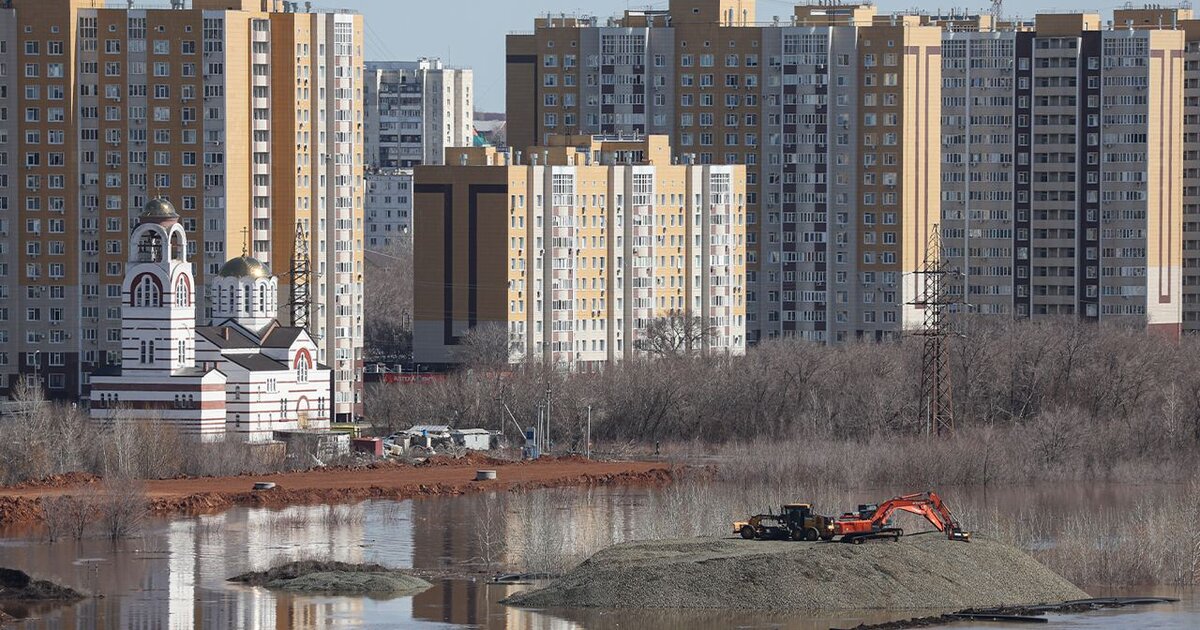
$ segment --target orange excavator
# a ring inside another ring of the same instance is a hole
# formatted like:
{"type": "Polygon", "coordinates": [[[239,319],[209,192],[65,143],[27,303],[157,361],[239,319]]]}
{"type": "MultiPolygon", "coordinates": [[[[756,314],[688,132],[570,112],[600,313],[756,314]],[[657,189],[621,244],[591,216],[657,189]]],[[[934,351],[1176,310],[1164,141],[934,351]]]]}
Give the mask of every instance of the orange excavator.
{"type": "Polygon", "coordinates": [[[948,539],[969,542],[970,533],[963,530],[939,496],[931,491],[895,497],[877,505],[859,505],[857,511],[844,514],[834,520],[834,534],[841,537],[840,542],[859,544],[866,540],[882,538],[891,538],[896,541],[904,534],[902,529],[890,525],[891,518],[898,510],[923,516],[939,531],[945,533],[948,539]]]}

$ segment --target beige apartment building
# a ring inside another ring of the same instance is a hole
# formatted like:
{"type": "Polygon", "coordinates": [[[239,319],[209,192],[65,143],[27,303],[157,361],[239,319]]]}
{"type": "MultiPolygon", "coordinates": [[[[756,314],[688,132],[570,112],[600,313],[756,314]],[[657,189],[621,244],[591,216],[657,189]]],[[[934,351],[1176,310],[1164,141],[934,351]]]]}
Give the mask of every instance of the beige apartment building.
{"type": "Polygon", "coordinates": [[[650,322],[674,312],[701,318],[712,328],[697,351],[740,355],[745,350],[746,197],[745,166],[675,163],[667,137],[583,136],[551,136],[547,144],[512,153],[500,153],[489,147],[451,150],[451,165],[415,168],[415,239],[414,359],[421,364],[452,364],[462,360],[456,346],[469,329],[494,323],[507,329],[511,362],[536,361],[572,369],[585,369],[642,354],[641,341],[650,322]]]}
{"type": "Polygon", "coordinates": [[[962,273],[951,278],[957,297],[973,312],[1022,318],[1064,314],[1088,321],[1128,319],[1174,336],[1179,334],[1184,305],[1183,228],[1184,204],[1184,31],[1132,11],[1117,11],[1107,26],[1096,13],[1043,14],[1030,24],[1005,24],[993,29],[989,20],[922,18],[945,27],[942,45],[942,235],[949,264],[962,273]],[[1154,29],[1130,28],[1145,21],[1154,29]]]}
{"type": "Polygon", "coordinates": [[[745,164],[747,183],[747,334],[750,341],[791,334],[816,341],[889,338],[917,320],[917,273],[940,209],[941,28],[922,24],[918,16],[880,16],[868,5],[799,5],[788,15],[770,17],[757,13],[754,0],[671,0],[667,10],[631,11],[607,21],[585,16],[538,18],[534,32],[507,37],[507,126],[511,146],[540,144],[553,134],[640,133],[668,135],[678,156],[693,156],[697,164],[745,164]]]}
{"type": "MultiPolygon", "coordinates": [[[[360,414],[363,166],[362,18],[350,12],[300,12],[298,4],[266,0],[197,0],[171,3],[171,8],[105,8],[102,0],[14,0],[0,11],[0,294],[0,384],[5,391],[19,378],[41,381],[56,398],[86,397],[90,372],[120,359],[121,283],[128,254],[123,250],[138,213],[151,197],[166,197],[178,208],[196,266],[197,295],[207,296],[207,282],[226,260],[246,252],[281,276],[281,303],[290,301],[292,280],[288,272],[300,241],[310,253],[308,328],[318,344],[319,361],[334,369],[333,404],[339,420],[360,414]]],[[[197,299],[197,317],[204,322],[213,315],[208,299],[197,299]]]]}

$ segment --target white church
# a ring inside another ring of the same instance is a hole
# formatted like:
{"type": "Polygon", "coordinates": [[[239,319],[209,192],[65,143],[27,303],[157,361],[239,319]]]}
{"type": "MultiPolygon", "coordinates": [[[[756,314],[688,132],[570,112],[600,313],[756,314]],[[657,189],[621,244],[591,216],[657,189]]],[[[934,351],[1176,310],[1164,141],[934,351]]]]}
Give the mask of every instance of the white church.
{"type": "Polygon", "coordinates": [[[148,203],[130,237],[129,258],[123,284],[121,364],[98,369],[91,378],[91,418],[102,421],[155,420],[171,424],[185,434],[210,441],[231,440],[258,442],[273,440],[275,431],[328,430],[330,419],[330,369],[316,363],[317,346],[304,328],[282,326],[278,320],[278,280],[263,263],[244,254],[225,263],[209,284],[213,315],[211,325],[197,326],[195,283],[191,263],[186,259],[187,235],[171,202],[156,198],[148,203]]]}

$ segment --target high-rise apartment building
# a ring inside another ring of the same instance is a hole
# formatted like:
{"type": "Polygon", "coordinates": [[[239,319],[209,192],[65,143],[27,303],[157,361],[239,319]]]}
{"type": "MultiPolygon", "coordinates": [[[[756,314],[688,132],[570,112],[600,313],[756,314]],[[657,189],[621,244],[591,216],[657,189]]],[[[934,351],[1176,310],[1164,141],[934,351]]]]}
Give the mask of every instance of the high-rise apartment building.
{"type": "Polygon", "coordinates": [[[1136,29],[1125,27],[1121,11],[1106,29],[1098,14],[1042,14],[1031,24],[1008,24],[998,31],[985,22],[956,21],[947,25],[942,44],[942,232],[947,260],[962,273],[948,280],[971,311],[1021,318],[1065,314],[1085,320],[1132,319],[1170,334],[1179,334],[1183,304],[1184,122],[1184,31],[1171,28],[1136,29]]]}
{"type": "Polygon", "coordinates": [[[414,62],[367,62],[365,75],[366,163],[369,168],[393,169],[399,167],[408,168],[422,164],[437,165],[445,163],[446,149],[471,146],[474,136],[473,70],[446,67],[441,60],[423,58],[414,62]]]}
{"type": "Polygon", "coordinates": [[[666,133],[679,154],[695,155],[699,164],[745,164],[747,180],[747,332],[751,340],[791,334],[818,341],[888,338],[917,318],[917,275],[940,207],[941,31],[913,16],[877,16],[872,5],[796,6],[792,15],[763,20],[752,0],[671,0],[668,10],[630,11],[605,23],[591,17],[554,17],[537,19],[534,33],[507,37],[507,115],[509,144],[518,147],[540,143],[553,133],[666,133]]]}
{"type": "Polygon", "coordinates": [[[702,336],[700,351],[739,354],[745,349],[745,167],[674,163],[666,137],[549,137],[549,144],[509,156],[490,147],[453,150],[452,165],[415,168],[416,210],[414,325],[414,358],[418,363],[447,364],[462,360],[456,352],[460,338],[471,328],[496,324],[508,331],[510,358],[583,369],[642,354],[640,343],[652,321],[673,314],[701,318],[711,334],[702,336]]]}
{"type": "Polygon", "coordinates": [[[365,246],[371,250],[386,250],[412,241],[413,209],[413,169],[376,169],[365,176],[366,191],[365,208],[365,246]]]}
{"type": "MultiPolygon", "coordinates": [[[[154,196],[170,199],[179,212],[196,264],[197,296],[208,296],[206,283],[228,258],[245,253],[271,267],[281,278],[280,294],[289,297],[298,226],[310,254],[308,327],[318,345],[320,362],[334,369],[333,408],[339,420],[359,414],[362,335],[363,132],[362,19],[350,12],[298,12],[298,4],[266,0],[193,0],[189,8],[105,8],[102,0],[14,0],[0,12],[0,292],[0,368],[6,388],[21,376],[42,381],[54,397],[74,398],[86,395],[91,371],[120,360],[122,285],[128,236],[142,207],[154,196]]],[[[204,322],[213,315],[210,303],[197,299],[197,317],[204,322]]]]}

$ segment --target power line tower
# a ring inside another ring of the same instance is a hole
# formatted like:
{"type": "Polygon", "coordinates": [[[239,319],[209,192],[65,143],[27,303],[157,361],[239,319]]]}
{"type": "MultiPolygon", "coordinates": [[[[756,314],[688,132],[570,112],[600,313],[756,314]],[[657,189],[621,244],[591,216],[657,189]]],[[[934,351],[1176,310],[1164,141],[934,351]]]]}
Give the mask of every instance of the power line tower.
{"type": "Polygon", "coordinates": [[[921,294],[912,304],[923,309],[924,317],[921,329],[915,334],[924,337],[921,380],[921,416],[926,434],[930,436],[951,435],[954,430],[954,419],[948,341],[954,334],[947,309],[955,301],[950,294],[947,276],[954,273],[942,258],[939,225],[933,224],[933,232],[928,243],[922,268],[917,272],[921,285],[921,294]]]}
{"type": "Polygon", "coordinates": [[[290,278],[290,299],[289,304],[292,326],[309,329],[309,320],[311,303],[310,284],[310,275],[309,234],[302,220],[297,219],[296,225],[295,239],[289,274],[290,278]]]}
{"type": "Polygon", "coordinates": [[[997,23],[1002,19],[1003,11],[1003,0],[991,0],[990,14],[997,23]]]}

